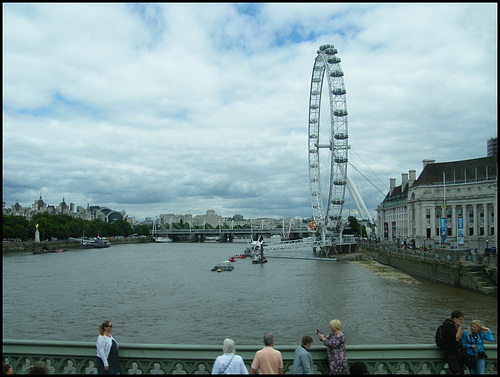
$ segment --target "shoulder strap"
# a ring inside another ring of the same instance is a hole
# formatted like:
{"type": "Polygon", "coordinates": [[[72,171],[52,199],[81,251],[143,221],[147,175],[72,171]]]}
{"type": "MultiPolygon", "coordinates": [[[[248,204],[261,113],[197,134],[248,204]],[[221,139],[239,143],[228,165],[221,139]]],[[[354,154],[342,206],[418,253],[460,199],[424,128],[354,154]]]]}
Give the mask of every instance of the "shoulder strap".
{"type": "Polygon", "coordinates": [[[221,371],[221,374],[223,374],[229,366],[233,359],[235,355],[233,353],[233,355],[229,362],[224,369],[224,370],[221,371]]]}
{"type": "MultiPolygon", "coordinates": [[[[470,340],[471,346],[474,340],[477,346],[477,339],[472,336],[470,332],[468,332],[468,335],[470,340]]],[[[482,337],[478,331],[478,335],[483,341],[482,337]]],[[[473,348],[472,351],[473,355],[475,355],[475,352],[473,348]]],[[[479,350],[478,351],[479,353],[479,350]]]]}

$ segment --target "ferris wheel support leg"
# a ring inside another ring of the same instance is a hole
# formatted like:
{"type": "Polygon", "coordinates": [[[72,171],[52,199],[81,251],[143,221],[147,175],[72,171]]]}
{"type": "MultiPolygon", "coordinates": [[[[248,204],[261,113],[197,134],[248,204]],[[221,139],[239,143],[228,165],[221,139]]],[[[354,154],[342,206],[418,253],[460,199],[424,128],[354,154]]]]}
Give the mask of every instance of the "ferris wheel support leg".
{"type": "Polygon", "coordinates": [[[347,187],[352,200],[353,200],[356,207],[359,213],[361,214],[361,210],[359,202],[357,197],[353,189],[350,179],[348,177],[347,182],[347,187]]]}
{"type": "Polygon", "coordinates": [[[363,201],[359,193],[348,173],[347,178],[347,186],[350,193],[361,215],[366,217],[370,222],[371,224],[371,217],[363,201]]]}

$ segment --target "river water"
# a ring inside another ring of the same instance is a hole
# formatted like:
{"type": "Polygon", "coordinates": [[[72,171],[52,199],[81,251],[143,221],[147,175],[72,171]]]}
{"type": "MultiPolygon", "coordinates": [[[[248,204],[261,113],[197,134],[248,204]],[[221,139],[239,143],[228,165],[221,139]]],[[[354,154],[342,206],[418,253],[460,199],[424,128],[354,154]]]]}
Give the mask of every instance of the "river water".
{"type": "MultiPolygon", "coordinates": [[[[433,344],[435,328],[456,308],[465,312],[464,323],[478,318],[497,335],[497,298],[439,284],[418,278],[412,282],[377,276],[360,265],[336,261],[269,258],[269,264],[253,265],[250,259],[237,259],[231,272],[212,272],[211,267],[233,255],[242,253],[246,244],[234,242],[230,244],[208,243],[163,243],[114,245],[106,249],[69,250],[65,252],[36,255],[26,252],[3,252],[3,339],[17,339],[74,341],[95,341],[98,334],[98,325],[108,318],[114,325],[113,335],[119,343],[176,344],[195,344],[220,345],[226,337],[234,338],[236,344],[261,345],[264,333],[274,333],[276,344],[298,345],[303,335],[310,335],[318,342],[314,334],[317,328],[327,333],[329,320],[339,318],[348,344],[433,344]]],[[[310,248],[297,251],[283,251],[268,255],[314,256],[310,248]]]]}

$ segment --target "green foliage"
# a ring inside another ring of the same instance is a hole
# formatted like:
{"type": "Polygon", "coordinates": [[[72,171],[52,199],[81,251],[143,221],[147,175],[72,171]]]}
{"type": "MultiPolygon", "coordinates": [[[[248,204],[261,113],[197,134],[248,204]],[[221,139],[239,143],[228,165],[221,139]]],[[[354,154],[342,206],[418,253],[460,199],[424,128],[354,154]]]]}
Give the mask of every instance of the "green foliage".
{"type": "Polygon", "coordinates": [[[352,216],[349,216],[348,219],[349,224],[345,229],[343,233],[346,234],[351,234],[359,237],[361,234],[361,226],[358,221],[356,217],[352,216]]]}
{"type": "Polygon", "coordinates": [[[135,227],[134,230],[138,237],[139,236],[145,236],[149,237],[151,234],[150,235],[151,226],[150,226],[142,224],[135,227]]]}
{"type": "MultiPolygon", "coordinates": [[[[22,240],[26,239],[28,236],[28,228],[29,224],[27,219],[22,216],[7,216],[3,215],[2,222],[2,230],[4,239],[8,238],[12,239],[19,238],[22,240]]],[[[34,229],[33,232],[34,235],[34,229]]]]}
{"type": "MultiPolygon", "coordinates": [[[[77,218],[64,214],[52,215],[45,213],[39,213],[32,216],[32,220],[28,220],[22,216],[8,215],[2,214],[3,227],[2,228],[3,238],[18,238],[23,241],[27,241],[34,238],[37,223],[41,240],[56,238],[59,240],[65,240],[71,237],[78,238],[83,236],[88,237],[95,237],[99,235],[103,237],[118,236],[128,237],[135,232],[130,224],[124,220],[119,220],[112,223],[105,223],[99,220],[89,221],[77,218]]],[[[147,235],[150,234],[148,229],[147,235]]]]}

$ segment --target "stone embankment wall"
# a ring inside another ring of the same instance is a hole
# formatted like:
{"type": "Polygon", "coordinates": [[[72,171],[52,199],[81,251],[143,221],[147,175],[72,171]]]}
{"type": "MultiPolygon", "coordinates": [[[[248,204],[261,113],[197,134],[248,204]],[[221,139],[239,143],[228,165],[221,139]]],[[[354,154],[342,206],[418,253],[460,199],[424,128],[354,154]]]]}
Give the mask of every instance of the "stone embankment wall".
{"type": "MultiPolygon", "coordinates": [[[[497,294],[497,268],[491,268],[478,264],[454,258],[448,261],[445,257],[444,261],[438,260],[433,256],[414,254],[410,251],[408,254],[401,251],[381,250],[379,248],[371,246],[359,245],[357,251],[369,256],[382,264],[391,266],[410,274],[448,285],[467,289],[486,294],[497,294]]],[[[449,251],[445,249],[441,250],[437,249],[436,253],[445,256],[449,251]]]]}
{"type": "MultiPolygon", "coordinates": [[[[2,252],[23,251],[29,251],[40,250],[46,248],[51,250],[56,249],[77,249],[81,246],[78,242],[70,241],[45,241],[41,242],[3,242],[2,252]]],[[[145,237],[147,238],[120,238],[110,239],[111,245],[118,244],[145,243],[152,242],[151,238],[145,237]]]]}

